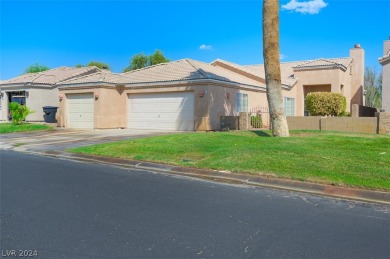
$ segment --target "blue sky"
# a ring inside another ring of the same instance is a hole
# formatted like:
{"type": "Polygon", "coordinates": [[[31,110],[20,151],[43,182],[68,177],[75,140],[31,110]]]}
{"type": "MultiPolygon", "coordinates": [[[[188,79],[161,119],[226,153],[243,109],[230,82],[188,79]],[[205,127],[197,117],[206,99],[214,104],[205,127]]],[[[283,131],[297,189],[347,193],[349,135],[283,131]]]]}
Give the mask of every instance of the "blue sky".
{"type": "MultiPolygon", "coordinates": [[[[208,0],[189,1],[183,0],[170,1],[164,0],[147,1],[125,0],[83,0],[73,1],[0,0],[0,80],[8,79],[22,74],[25,68],[36,62],[53,68],[61,66],[73,66],[77,64],[85,64],[93,60],[105,62],[111,66],[113,72],[121,72],[129,63],[130,58],[137,53],[151,54],[156,49],[161,49],[170,60],[189,58],[209,62],[219,58],[241,64],[256,64],[263,63],[262,47],[262,0],[208,0]]],[[[345,57],[349,55],[349,49],[359,42],[366,52],[366,66],[380,67],[377,60],[382,54],[383,41],[390,37],[390,0],[280,0],[280,25],[282,62],[320,58],[345,57]]]]}

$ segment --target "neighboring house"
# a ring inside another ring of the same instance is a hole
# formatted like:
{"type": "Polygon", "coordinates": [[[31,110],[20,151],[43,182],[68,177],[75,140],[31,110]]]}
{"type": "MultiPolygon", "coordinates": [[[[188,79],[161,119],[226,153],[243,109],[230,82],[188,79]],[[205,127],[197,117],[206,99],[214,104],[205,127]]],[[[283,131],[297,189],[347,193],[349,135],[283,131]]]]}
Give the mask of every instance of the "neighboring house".
{"type": "Polygon", "coordinates": [[[100,71],[97,67],[93,67],[73,68],[69,67],[61,67],[37,73],[29,73],[7,80],[0,81],[0,120],[4,121],[8,120],[8,103],[11,102],[13,96],[19,96],[24,99],[26,104],[26,105],[35,112],[27,117],[26,121],[43,121],[43,106],[59,106],[59,101],[57,84],[65,80],[84,75],[94,73],[100,71]]]}
{"type": "Polygon", "coordinates": [[[383,57],[379,58],[379,62],[382,66],[382,109],[387,112],[390,112],[390,38],[389,36],[389,40],[384,41],[384,48],[383,57]]]}

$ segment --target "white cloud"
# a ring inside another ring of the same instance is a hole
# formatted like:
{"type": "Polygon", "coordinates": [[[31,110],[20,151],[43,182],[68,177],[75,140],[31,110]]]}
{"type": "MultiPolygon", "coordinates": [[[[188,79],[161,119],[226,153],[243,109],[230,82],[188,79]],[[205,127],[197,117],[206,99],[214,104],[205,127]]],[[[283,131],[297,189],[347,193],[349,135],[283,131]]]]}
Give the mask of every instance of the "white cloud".
{"type": "Polygon", "coordinates": [[[286,58],[287,58],[287,56],[281,53],[280,54],[280,60],[282,60],[286,58]]]}
{"type": "Polygon", "coordinates": [[[207,45],[203,44],[198,48],[201,50],[212,50],[213,48],[213,46],[211,45],[207,45]]]}
{"type": "Polygon", "coordinates": [[[286,4],[281,6],[283,8],[281,9],[298,12],[305,14],[318,14],[320,10],[328,5],[327,3],[326,3],[322,0],[312,0],[303,2],[299,2],[296,0],[292,0],[286,4]]]}

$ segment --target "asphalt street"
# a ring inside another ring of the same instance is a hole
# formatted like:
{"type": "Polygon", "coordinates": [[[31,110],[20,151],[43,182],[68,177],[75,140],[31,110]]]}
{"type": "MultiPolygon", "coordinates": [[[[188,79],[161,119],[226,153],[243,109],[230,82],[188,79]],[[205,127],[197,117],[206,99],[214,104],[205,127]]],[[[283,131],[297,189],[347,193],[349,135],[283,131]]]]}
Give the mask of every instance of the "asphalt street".
{"type": "Polygon", "coordinates": [[[103,165],[77,162],[3,150],[0,152],[1,212],[1,248],[2,256],[28,251],[34,252],[37,258],[203,258],[207,257],[222,258],[390,258],[390,206],[348,201],[284,191],[218,183],[191,178],[103,165]]]}

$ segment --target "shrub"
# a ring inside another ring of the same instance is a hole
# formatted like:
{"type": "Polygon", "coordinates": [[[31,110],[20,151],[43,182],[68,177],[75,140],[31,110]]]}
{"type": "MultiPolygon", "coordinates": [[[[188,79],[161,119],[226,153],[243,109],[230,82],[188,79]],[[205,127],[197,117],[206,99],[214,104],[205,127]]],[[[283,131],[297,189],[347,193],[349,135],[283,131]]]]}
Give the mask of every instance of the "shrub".
{"type": "Polygon", "coordinates": [[[16,102],[12,102],[10,103],[9,104],[9,108],[11,112],[12,119],[12,123],[15,125],[20,125],[26,119],[27,115],[34,113],[26,106],[20,104],[16,102]]]}
{"type": "Polygon", "coordinates": [[[326,115],[339,116],[345,113],[346,107],[346,97],[338,93],[324,92],[312,92],[307,95],[305,102],[306,108],[312,116],[324,116],[326,115]]]}
{"type": "Polygon", "coordinates": [[[261,115],[256,115],[258,116],[250,116],[250,122],[252,127],[255,128],[261,128],[262,126],[262,119],[261,115]]]}

